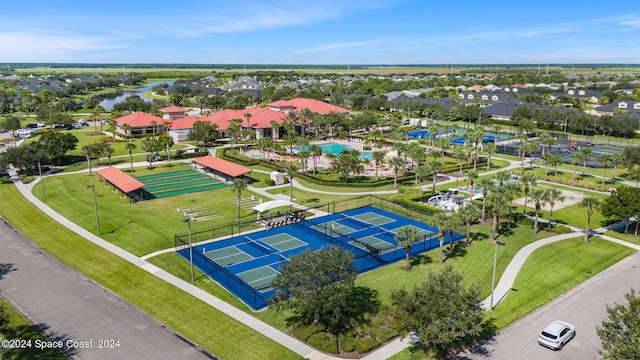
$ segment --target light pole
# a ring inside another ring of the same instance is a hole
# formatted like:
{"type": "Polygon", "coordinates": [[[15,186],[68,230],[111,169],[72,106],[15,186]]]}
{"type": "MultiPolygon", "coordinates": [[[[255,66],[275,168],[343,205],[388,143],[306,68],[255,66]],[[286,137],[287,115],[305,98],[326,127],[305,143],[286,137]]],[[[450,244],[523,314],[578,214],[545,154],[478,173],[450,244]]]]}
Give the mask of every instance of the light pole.
{"type": "Polygon", "coordinates": [[[42,196],[43,202],[45,199],[45,195],[43,179],[41,165],[40,159],[38,156],[37,161],[39,172],[41,187],[42,196]]]}
{"type": "Polygon", "coordinates": [[[98,236],[100,234],[100,230],[99,217],[97,202],[96,194],[94,185],[88,185],[87,188],[91,188],[92,189],[94,205],[96,222],[97,232],[98,236]]]}
{"type": "Polygon", "coordinates": [[[494,307],[494,296],[495,280],[496,272],[497,254],[498,246],[505,246],[506,244],[502,242],[496,241],[495,244],[494,259],[493,268],[492,285],[491,290],[490,305],[490,309],[491,311],[494,307]]]}
{"type": "Polygon", "coordinates": [[[189,249],[189,256],[190,266],[191,278],[191,282],[194,282],[194,278],[193,259],[193,254],[191,226],[190,224],[191,222],[190,218],[186,219],[181,222],[186,223],[188,224],[188,229],[189,249]]]}
{"type": "Polygon", "coordinates": [[[564,126],[564,130],[565,134],[567,132],[568,120],[569,116],[568,115],[565,119],[564,126]]]}

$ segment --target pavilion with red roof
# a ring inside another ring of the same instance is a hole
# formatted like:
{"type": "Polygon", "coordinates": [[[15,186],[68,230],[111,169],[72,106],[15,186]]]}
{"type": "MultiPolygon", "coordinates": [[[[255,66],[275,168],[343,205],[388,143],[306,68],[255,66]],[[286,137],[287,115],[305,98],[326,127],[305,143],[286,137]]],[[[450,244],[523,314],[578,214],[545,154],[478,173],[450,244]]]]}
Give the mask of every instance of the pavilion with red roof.
{"type": "Polygon", "coordinates": [[[251,172],[253,170],[251,169],[235,163],[224,160],[220,158],[215,157],[208,155],[192,160],[197,164],[202,165],[205,169],[214,174],[218,176],[222,177],[227,181],[232,181],[241,176],[251,172]]]}
{"type": "Polygon", "coordinates": [[[105,168],[97,171],[98,175],[103,178],[114,187],[114,191],[116,189],[120,190],[123,196],[125,195],[129,196],[131,201],[133,201],[135,197],[135,192],[142,189],[144,186],[144,184],[129,175],[118,169],[112,166],[105,168]]]}
{"type": "Polygon", "coordinates": [[[187,109],[178,106],[173,105],[166,107],[159,109],[159,111],[163,113],[163,119],[168,120],[175,120],[177,119],[184,118],[187,111],[187,109]]]}

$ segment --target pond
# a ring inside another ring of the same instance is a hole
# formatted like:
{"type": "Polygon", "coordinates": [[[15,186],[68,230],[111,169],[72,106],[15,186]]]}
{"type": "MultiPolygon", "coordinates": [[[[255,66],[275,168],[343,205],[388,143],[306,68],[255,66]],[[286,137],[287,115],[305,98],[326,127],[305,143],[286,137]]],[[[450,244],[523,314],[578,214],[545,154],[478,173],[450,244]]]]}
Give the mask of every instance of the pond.
{"type": "Polygon", "coordinates": [[[104,109],[108,111],[113,110],[114,105],[117,103],[124,102],[128,97],[136,95],[140,96],[145,102],[153,102],[153,99],[144,96],[144,93],[149,91],[155,86],[161,84],[166,84],[171,85],[175,82],[172,80],[165,80],[161,81],[157,81],[151,82],[140,87],[110,94],[99,95],[95,98],[103,99],[99,103],[104,109]]]}

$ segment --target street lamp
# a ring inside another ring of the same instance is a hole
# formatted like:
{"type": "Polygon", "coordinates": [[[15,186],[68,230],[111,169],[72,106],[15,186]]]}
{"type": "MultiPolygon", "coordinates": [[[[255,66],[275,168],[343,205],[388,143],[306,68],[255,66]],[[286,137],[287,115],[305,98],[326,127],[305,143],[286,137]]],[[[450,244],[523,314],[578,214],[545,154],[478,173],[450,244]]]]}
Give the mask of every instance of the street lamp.
{"type": "Polygon", "coordinates": [[[490,302],[490,309],[492,310],[494,307],[494,296],[495,282],[496,270],[497,254],[498,246],[505,246],[506,244],[502,242],[496,241],[495,244],[494,258],[493,269],[492,284],[490,302]]]}
{"type": "Polygon", "coordinates": [[[193,259],[193,252],[192,241],[191,224],[190,226],[191,221],[190,218],[185,219],[187,220],[182,220],[182,223],[187,223],[188,225],[188,229],[189,249],[189,256],[190,266],[191,278],[191,282],[194,282],[194,278],[193,259]]]}
{"type": "Polygon", "coordinates": [[[94,185],[88,185],[87,188],[91,188],[92,189],[94,205],[96,222],[97,232],[98,236],[100,234],[100,230],[99,217],[97,202],[95,189],[94,185]]]}
{"type": "Polygon", "coordinates": [[[41,165],[40,159],[39,156],[36,160],[38,165],[40,179],[42,196],[43,202],[45,199],[45,195],[43,179],[41,165]]]}

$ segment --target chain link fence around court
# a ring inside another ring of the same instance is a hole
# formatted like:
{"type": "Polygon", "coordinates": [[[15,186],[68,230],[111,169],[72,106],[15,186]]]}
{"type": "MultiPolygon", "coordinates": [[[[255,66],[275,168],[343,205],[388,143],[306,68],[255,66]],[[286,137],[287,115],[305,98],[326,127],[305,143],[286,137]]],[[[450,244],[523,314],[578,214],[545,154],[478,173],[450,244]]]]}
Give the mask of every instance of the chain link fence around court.
{"type": "MultiPolygon", "coordinates": [[[[301,209],[294,209],[294,214],[303,213],[308,215],[314,210],[330,214],[338,213],[370,205],[390,212],[399,215],[428,224],[433,224],[433,215],[414,210],[410,210],[399,204],[377,196],[368,194],[342,200],[334,201],[300,210],[301,209]]],[[[194,223],[191,233],[187,232],[179,233],[174,235],[175,245],[177,248],[181,244],[198,243],[216,239],[235,236],[264,229],[264,225],[255,220],[255,214],[251,214],[251,219],[244,220],[227,224],[198,229],[194,223]]]]}
{"type": "MultiPolygon", "coordinates": [[[[215,239],[236,237],[245,233],[264,229],[263,225],[253,220],[202,229],[197,229],[189,233],[175,234],[174,239],[177,252],[186,259],[193,258],[193,264],[205,274],[213,279],[255,310],[268,306],[268,300],[272,295],[272,290],[265,290],[257,289],[247,283],[227,268],[217,263],[203,253],[190,249],[189,245],[215,239]]],[[[298,222],[296,228],[316,232],[323,233],[325,242],[345,248],[353,253],[355,259],[353,265],[361,272],[368,271],[387,264],[404,259],[405,255],[405,249],[395,245],[395,229],[386,229],[382,226],[365,229],[361,229],[358,238],[354,241],[352,234],[344,234],[334,229],[324,231],[316,229],[319,224],[315,220],[298,222]]],[[[433,224],[433,216],[410,210],[388,200],[372,195],[365,195],[328,203],[311,208],[330,214],[342,213],[349,210],[370,206],[410,219],[427,224],[433,224]]],[[[413,245],[411,254],[415,255],[439,247],[439,239],[436,231],[424,233],[422,239],[413,245]]],[[[464,233],[464,227],[460,227],[455,233],[464,233]]]]}

